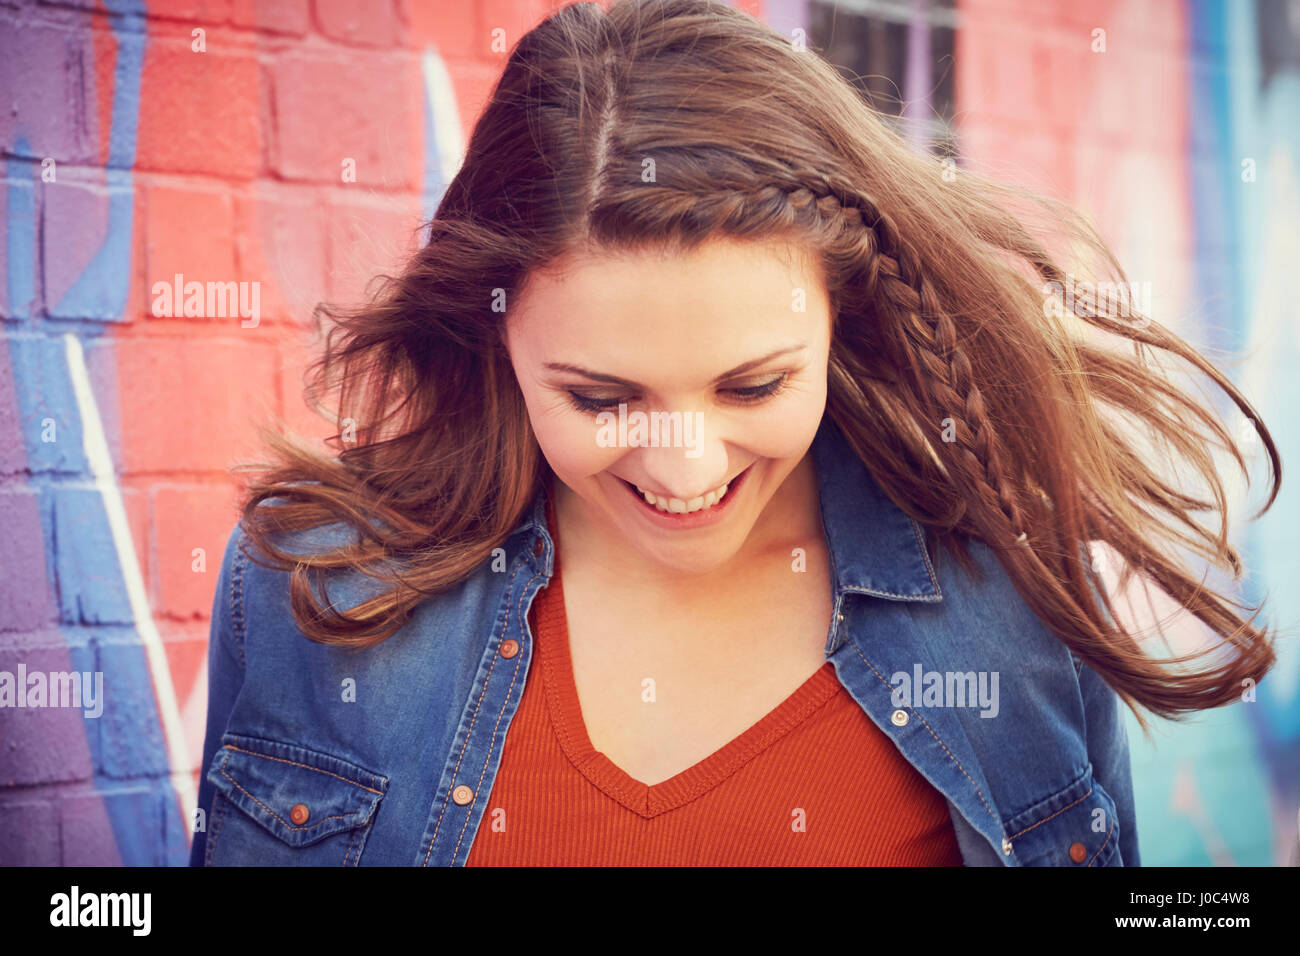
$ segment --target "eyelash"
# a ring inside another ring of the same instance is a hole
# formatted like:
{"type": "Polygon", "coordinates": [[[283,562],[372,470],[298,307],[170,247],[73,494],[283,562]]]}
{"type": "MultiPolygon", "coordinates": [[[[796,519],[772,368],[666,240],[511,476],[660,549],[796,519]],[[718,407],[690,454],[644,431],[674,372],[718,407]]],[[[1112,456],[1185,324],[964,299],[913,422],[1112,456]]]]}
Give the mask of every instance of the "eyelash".
{"type": "MultiPolygon", "coordinates": [[[[756,404],[781,392],[787,383],[788,373],[782,373],[779,377],[763,384],[736,389],[723,390],[731,393],[741,405],[756,404]]],[[[627,400],[623,398],[593,398],[570,390],[566,390],[572,404],[577,410],[589,413],[616,410],[619,404],[627,400]]]]}

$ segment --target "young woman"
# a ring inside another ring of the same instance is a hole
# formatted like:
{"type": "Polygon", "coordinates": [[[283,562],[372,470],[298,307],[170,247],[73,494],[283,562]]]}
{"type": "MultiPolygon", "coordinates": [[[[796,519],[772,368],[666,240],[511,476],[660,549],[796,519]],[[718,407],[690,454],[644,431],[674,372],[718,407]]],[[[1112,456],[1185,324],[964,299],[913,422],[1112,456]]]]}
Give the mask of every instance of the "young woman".
{"type": "Polygon", "coordinates": [[[692,864],[1133,865],[1140,863],[1122,703],[1168,718],[1229,703],[1275,661],[1269,638],[1180,562],[1179,550],[1239,572],[1238,555],[1191,514],[1226,507],[1212,446],[1245,463],[1220,418],[1175,385],[1158,352],[1210,377],[1256,426],[1278,483],[1278,452],[1250,404],[1216,368],[1159,324],[1078,292],[1080,278],[1124,280],[1102,243],[1073,213],[911,152],[825,63],[746,14],[702,0],[567,6],[524,37],[511,56],[418,254],[364,309],[337,314],[316,374],[340,423],[337,458],[272,439],[282,460],[253,484],[226,553],[214,606],[208,723],[194,864],[692,864]],[[1221,638],[1216,657],[1155,658],[1119,623],[1090,563],[1100,553],[1156,585],[1221,638]],[[1157,453],[1173,456],[1207,484],[1209,500],[1156,470],[1157,453]]]}

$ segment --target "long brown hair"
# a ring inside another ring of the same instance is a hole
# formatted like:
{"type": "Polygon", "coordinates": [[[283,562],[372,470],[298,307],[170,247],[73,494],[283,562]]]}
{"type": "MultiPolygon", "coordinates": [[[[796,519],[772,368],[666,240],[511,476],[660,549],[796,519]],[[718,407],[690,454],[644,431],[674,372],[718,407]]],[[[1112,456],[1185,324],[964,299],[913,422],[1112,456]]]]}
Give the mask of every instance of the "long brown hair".
{"type": "Polygon", "coordinates": [[[1211,363],[1170,331],[1080,283],[1128,282],[1112,254],[1085,218],[1059,202],[993,183],[909,147],[824,60],[750,16],[712,0],[622,0],[606,10],[591,2],[565,7],[520,38],[429,226],[428,242],[359,309],[317,308],[330,327],[307,392],[341,424],[334,458],[269,433],[278,460],[249,484],[242,523],[265,563],[290,570],[293,613],[302,632],[317,642],[371,646],[394,634],[417,603],[458,583],[490,557],[523,518],[546,472],[503,341],[504,310],[529,273],[575,250],[689,249],[713,236],[791,240],[821,254],[834,318],[826,409],[877,483],[969,571],[971,538],[991,546],[1029,607],[1142,718],[1136,703],[1165,718],[1229,703],[1276,662],[1270,636],[1232,608],[1249,609],[1204,586],[1175,557],[1179,547],[1239,577],[1243,566],[1227,539],[1227,499],[1210,449],[1225,449],[1250,480],[1245,460],[1219,415],[1186,393],[1159,360],[1173,358],[1209,377],[1252,422],[1269,456],[1273,505],[1282,472],[1276,445],[1249,402],[1211,363]],[[1123,562],[1125,575],[1143,575],[1232,645],[1228,661],[1185,670],[1200,654],[1155,661],[1116,622],[1110,598],[1089,576],[1088,542],[1105,542],[1123,562]],[[352,568],[385,581],[381,594],[349,610],[326,607],[314,588],[334,568],[352,568]],[[355,543],[315,555],[280,549],[273,535],[341,521],[356,531],[355,543]],[[1191,468],[1209,491],[1198,498],[1149,464],[1161,453],[1191,468]],[[1191,513],[1209,510],[1223,516],[1217,533],[1200,526],[1191,513]]]}

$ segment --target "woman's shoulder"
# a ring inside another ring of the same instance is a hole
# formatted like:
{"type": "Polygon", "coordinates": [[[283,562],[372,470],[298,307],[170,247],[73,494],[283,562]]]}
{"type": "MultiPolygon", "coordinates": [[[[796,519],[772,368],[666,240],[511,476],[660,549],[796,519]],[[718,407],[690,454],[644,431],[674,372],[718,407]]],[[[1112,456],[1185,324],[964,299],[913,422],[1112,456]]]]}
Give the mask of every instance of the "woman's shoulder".
{"type": "MultiPolygon", "coordinates": [[[[242,516],[229,531],[214,598],[214,621],[221,613],[231,624],[238,640],[263,638],[274,642],[303,636],[293,613],[293,577],[296,570],[308,566],[312,557],[337,552],[362,542],[363,532],[347,521],[336,520],[305,528],[253,535],[242,516]],[[257,539],[265,540],[279,554],[269,555],[257,539]]],[[[315,569],[302,577],[319,604],[344,613],[394,590],[405,575],[395,558],[315,569]]],[[[412,619],[440,620],[447,616],[467,623],[474,614],[489,615],[505,575],[502,556],[494,552],[477,572],[468,574],[462,581],[422,600],[413,610],[412,619]]],[[[279,507],[282,501],[269,498],[265,507],[279,507]]],[[[518,542],[509,550],[518,551],[518,542]]]]}
{"type": "MultiPolygon", "coordinates": [[[[313,556],[335,552],[360,542],[360,531],[341,519],[306,528],[251,534],[247,517],[242,514],[229,530],[216,585],[213,614],[214,624],[226,622],[236,642],[265,637],[272,639],[301,635],[292,612],[292,580],[295,569],[305,566],[313,556]],[[259,537],[278,553],[271,554],[259,544],[259,537]]],[[[336,609],[347,610],[381,594],[387,583],[381,578],[363,573],[358,567],[342,567],[307,576],[317,596],[336,609]]],[[[270,508],[282,506],[283,500],[271,499],[258,506],[270,508]]]]}

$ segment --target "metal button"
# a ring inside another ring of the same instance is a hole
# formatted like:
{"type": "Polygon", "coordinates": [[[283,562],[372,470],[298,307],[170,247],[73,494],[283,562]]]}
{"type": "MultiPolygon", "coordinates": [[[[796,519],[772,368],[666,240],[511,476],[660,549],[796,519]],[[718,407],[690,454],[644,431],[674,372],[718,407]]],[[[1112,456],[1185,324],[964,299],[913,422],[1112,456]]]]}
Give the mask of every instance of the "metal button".
{"type": "Polygon", "coordinates": [[[543,555],[545,548],[542,540],[540,537],[535,539],[533,549],[534,555],[539,557],[543,555]]]}
{"type": "Polygon", "coordinates": [[[1012,851],[1012,841],[1008,838],[1004,838],[1002,842],[1002,849],[1005,855],[1010,855],[1012,851]]]}
{"type": "Polygon", "coordinates": [[[1087,855],[1087,850],[1083,843],[1077,842],[1073,842],[1069,848],[1069,855],[1072,861],[1076,863],[1082,863],[1087,855]]]}
{"type": "Polygon", "coordinates": [[[469,787],[465,785],[459,785],[452,790],[452,798],[455,803],[462,806],[470,803],[474,797],[474,791],[469,787]]]}
{"type": "Polygon", "coordinates": [[[500,645],[499,653],[502,657],[508,659],[513,658],[518,653],[519,647],[518,642],[512,639],[508,639],[500,645]]]}
{"type": "Polygon", "coordinates": [[[292,807],[290,813],[290,818],[293,824],[300,826],[304,824],[309,818],[310,814],[309,808],[304,804],[299,803],[292,807]]]}
{"type": "Polygon", "coordinates": [[[844,616],[842,613],[838,614],[838,620],[842,622],[844,620],[844,616]]]}
{"type": "Polygon", "coordinates": [[[892,712],[891,719],[894,725],[900,727],[904,726],[908,723],[909,717],[907,713],[901,709],[899,709],[892,712]]]}

